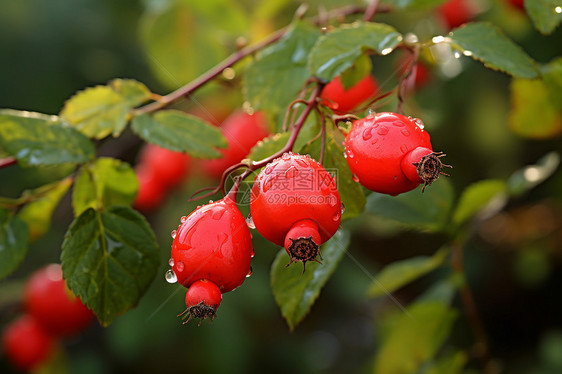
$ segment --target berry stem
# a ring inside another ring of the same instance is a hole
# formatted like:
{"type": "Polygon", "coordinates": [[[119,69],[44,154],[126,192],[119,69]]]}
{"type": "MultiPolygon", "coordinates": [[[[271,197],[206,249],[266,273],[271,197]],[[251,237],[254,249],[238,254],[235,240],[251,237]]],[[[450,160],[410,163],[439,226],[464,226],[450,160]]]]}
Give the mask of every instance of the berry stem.
{"type": "Polygon", "coordinates": [[[370,0],[368,4],[365,11],[363,19],[366,22],[370,22],[374,17],[379,6],[379,0],[370,0]]]}
{"type": "Polygon", "coordinates": [[[15,158],[16,157],[8,157],[6,158],[0,159],[0,169],[16,164],[17,162],[15,158]]]}
{"type": "Polygon", "coordinates": [[[415,68],[419,57],[420,49],[421,48],[417,45],[413,46],[406,46],[406,49],[412,54],[412,58],[407,69],[406,68],[404,73],[401,78],[398,87],[397,95],[398,101],[397,108],[396,112],[400,114],[404,114],[403,108],[405,97],[409,87],[413,87],[415,81],[416,75],[415,68]]]}

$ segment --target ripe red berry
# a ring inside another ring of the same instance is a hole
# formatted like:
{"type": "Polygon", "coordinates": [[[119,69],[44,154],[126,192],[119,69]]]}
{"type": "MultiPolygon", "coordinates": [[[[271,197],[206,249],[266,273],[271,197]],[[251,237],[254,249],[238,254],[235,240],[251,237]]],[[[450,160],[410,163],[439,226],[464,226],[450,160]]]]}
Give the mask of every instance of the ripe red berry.
{"type": "Polygon", "coordinates": [[[355,109],[361,104],[370,99],[374,98],[378,90],[378,85],[375,79],[372,75],[368,74],[353,86],[346,90],[341,81],[341,77],[339,76],[327,84],[323,89],[320,97],[321,97],[323,104],[327,106],[337,113],[347,113],[355,109]]]}
{"type": "Polygon", "coordinates": [[[523,11],[525,11],[524,0],[509,0],[510,3],[515,7],[523,11]]]}
{"type": "MultiPolygon", "coordinates": [[[[430,72],[424,63],[419,61],[412,67],[411,74],[415,74],[414,87],[407,87],[407,89],[411,90],[415,87],[416,88],[420,88],[426,85],[430,78],[430,72]]],[[[397,69],[400,75],[405,75],[406,71],[410,65],[413,57],[409,54],[403,56],[403,58],[399,59],[397,65],[397,69]]]]}
{"type": "Polygon", "coordinates": [[[156,180],[166,189],[174,187],[181,183],[186,177],[188,173],[191,160],[189,155],[160,147],[157,145],[149,143],[145,145],[140,154],[139,163],[145,165],[146,168],[151,169],[156,180]]]}
{"type": "Polygon", "coordinates": [[[438,13],[449,30],[460,26],[472,20],[475,16],[476,12],[472,3],[468,0],[450,0],[440,5],[437,9],[438,13]]]}
{"type": "Polygon", "coordinates": [[[229,167],[241,161],[247,156],[256,143],[266,137],[269,133],[266,122],[265,115],[259,111],[251,115],[242,111],[236,111],[227,118],[220,127],[228,143],[227,148],[219,149],[220,153],[222,154],[222,158],[205,161],[203,165],[205,171],[211,178],[220,178],[224,171],[229,167]]]}
{"type": "Polygon", "coordinates": [[[183,323],[187,323],[193,316],[202,320],[207,318],[211,318],[211,322],[215,318],[217,310],[222,300],[222,294],[217,285],[210,281],[203,279],[195,282],[188,288],[185,299],[187,309],[182,315],[187,314],[187,320],[183,323]]]}
{"type": "Polygon", "coordinates": [[[251,237],[246,221],[233,200],[228,196],[218,201],[213,202],[198,208],[185,218],[182,218],[182,222],[176,232],[172,246],[170,263],[179,283],[189,288],[196,281],[205,279],[216,284],[223,293],[233,290],[242,284],[250,270],[250,265],[253,252],[251,237]]]}
{"type": "Polygon", "coordinates": [[[56,336],[68,336],[76,334],[82,331],[92,322],[93,316],[92,312],[67,288],[62,276],[62,270],[59,264],[52,264],[37,271],[31,275],[26,284],[24,292],[24,301],[27,312],[35,318],[47,331],[56,336]]]}
{"type": "Polygon", "coordinates": [[[292,262],[303,262],[315,260],[319,253],[319,246],[331,238],[340,226],[342,207],[339,193],[334,178],[318,162],[307,156],[290,153],[285,154],[267,165],[256,178],[251,191],[251,213],[255,227],[266,239],[280,246],[284,246],[288,253],[292,262]]]}
{"type": "Polygon", "coordinates": [[[154,169],[142,164],[140,164],[134,169],[139,182],[139,189],[133,205],[137,209],[144,212],[148,212],[154,210],[160,206],[165,197],[166,192],[165,188],[155,174],[154,169]]]}
{"type": "Polygon", "coordinates": [[[345,140],[345,151],[348,164],[357,181],[370,190],[391,195],[395,195],[412,190],[422,183],[429,185],[440,176],[442,167],[447,166],[442,164],[440,158],[445,154],[433,152],[429,135],[425,130],[421,120],[394,113],[385,112],[370,115],[354,122],[350,131],[345,140]]]}
{"type": "Polygon", "coordinates": [[[27,371],[38,367],[48,359],[52,352],[54,343],[54,339],[41,325],[34,317],[26,314],[11,322],[5,329],[2,334],[2,349],[6,357],[18,370],[27,371]]]}

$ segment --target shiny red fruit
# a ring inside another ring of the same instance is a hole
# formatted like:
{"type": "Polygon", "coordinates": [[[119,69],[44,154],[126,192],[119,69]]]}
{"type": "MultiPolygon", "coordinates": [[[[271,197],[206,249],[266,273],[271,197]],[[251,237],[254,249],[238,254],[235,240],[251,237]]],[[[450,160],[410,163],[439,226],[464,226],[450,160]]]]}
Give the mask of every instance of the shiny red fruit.
{"type": "Polygon", "coordinates": [[[345,151],[348,164],[356,180],[370,190],[391,195],[395,195],[412,190],[422,183],[428,185],[438,178],[443,166],[439,159],[443,154],[433,152],[429,134],[424,130],[424,126],[421,120],[394,113],[386,112],[370,115],[354,122],[350,131],[345,140],[345,151]]]}
{"type": "Polygon", "coordinates": [[[31,275],[26,284],[24,292],[24,301],[27,312],[35,318],[47,331],[56,336],[70,336],[81,332],[93,321],[93,313],[67,288],[62,276],[62,270],[59,264],[52,264],[37,271],[31,275]]]}
{"type": "Polygon", "coordinates": [[[368,74],[353,86],[346,90],[341,81],[341,77],[339,76],[327,84],[323,89],[320,97],[321,97],[323,104],[327,106],[337,113],[346,113],[350,112],[366,101],[375,97],[379,88],[375,79],[372,75],[368,74]]]}
{"type": "Polygon", "coordinates": [[[154,176],[165,189],[174,187],[182,183],[183,180],[187,177],[191,161],[190,157],[187,154],[166,149],[154,144],[146,144],[141,151],[140,156],[139,163],[145,165],[146,168],[151,169],[154,176]]]}
{"type": "Polygon", "coordinates": [[[476,14],[473,6],[470,2],[470,0],[450,0],[440,5],[437,9],[438,13],[441,17],[446,26],[449,30],[460,26],[464,24],[473,20],[476,14]]]}
{"type": "Polygon", "coordinates": [[[291,258],[291,262],[304,262],[316,259],[319,252],[319,246],[331,238],[339,227],[341,220],[342,206],[339,193],[334,178],[319,163],[308,156],[290,153],[285,154],[267,165],[256,178],[251,191],[251,213],[255,227],[266,239],[280,246],[284,246],[291,258]]]}
{"type": "Polygon", "coordinates": [[[16,320],[11,322],[4,330],[2,334],[2,350],[7,358],[12,364],[12,365],[20,370],[25,371],[37,368],[48,360],[53,350],[54,343],[54,339],[41,325],[35,318],[29,315],[23,315],[16,320]]]}
{"type": "Polygon", "coordinates": [[[514,6],[520,9],[521,10],[525,11],[524,0],[509,0],[510,3],[514,6]]]}
{"type": "Polygon", "coordinates": [[[153,211],[161,205],[165,197],[166,190],[165,188],[155,174],[154,169],[140,163],[134,170],[139,182],[139,189],[133,205],[137,209],[144,212],[153,211]]]}
{"type": "Polygon", "coordinates": [[[259,111],[251,115],[242,111],[237,111],[230,115],[221,125],[221,129],[228,143],[228,147],[218,151],[222,154],[222,158],[210,160],[206,160],[203,164],[206,174],[213,178],[219,179],[225,170],[229,167],[241,161],[246,157],[257,142],[269,135],[265,117],[263,113],[259,111]]]}
{"type": "Polygon", "coordinates": [[[216,284],[223,293],[233,290],[242,284],[250,270],[250,265],[253,252],[251,237],[246,221],[233,200],[229,196],[218,201],[199,207],[183,220],[176,232],[172,245],[171,258],[172,269],[177,277],[178,282],[187,287],[191,286],[195,281],[205,279],[216,284]]]}
{"type": "Polygon", "coordinates": [[[188,317],[185,323],[192,317],[200,318],[202,320],[208,318],[214,319],[216,315],[216,312],[222,300],[222,294],[217,285],[210,281],[204,279],[195,282],[190,286],[186,294],[185,300],[187,310],[183,313],[186,313],[188,317]]]}

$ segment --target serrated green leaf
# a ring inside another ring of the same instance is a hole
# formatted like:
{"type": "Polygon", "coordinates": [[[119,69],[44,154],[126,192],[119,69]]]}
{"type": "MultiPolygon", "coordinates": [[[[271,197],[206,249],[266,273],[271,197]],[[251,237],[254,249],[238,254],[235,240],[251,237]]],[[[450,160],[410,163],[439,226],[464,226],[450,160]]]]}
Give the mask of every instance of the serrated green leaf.
{"type": "Polygon", "coordinates": [[[298,262],[288,267],[289,258],[284,248],[279,251],[272,265],[271,276],[271,284],[276,301],[280,308],[283,315],[292,331],[301,322],[308,313],[319,295],[321,290],[340,262],[350,242],[350,237],[348,232],[340,229],[328,242],[321,246],[322,264],[314,262],[307,262],[305,273],[298,262]]]}
{"type": "Polygon", "coordinates": [[[248,22],[245,22],[245,14],[240,10],[240,4],[227,0],[194,1],[177,0],[168,2],[169,5],[156,11],[147,11],[141,19],[140,38],[146,52],[147,59],[154,73],[163,83],[172,88],[176,88],[181,85],[192,80],[212,67],[227,56],[228,51],[224,45],[232,45],[235,38],[246,31],[248,22]]]}
{"type": "Polygon", "coordinates": [[[274,154],[282,149],[286,144],[290,136],[290,132],[284,132],[270,135],[265,138],[257,143],[251,150],[247,158],[253,161],[259,161],[268,157],[274,154]]]}
{"type": "Polygon", "coordinates": [[[40,195],[40,197],[25,205],[18,213],[18,218],[25,222],[28,226],[30,239],[32,241],[42,236],[49,230],[51,219],[53,212],[66,192],[67,192],[73,182],[71,178],[66,178],[61,181],[41,187],[31,193],[31,195],[40,195]]]}
{"type": "Polygon", "coordinates": [[[7,209],[0,208],[0,279],[4,278],[15,270],[21,263],[25,257],[28,249],[28,237],[29,239],[27,224],[18,218],[13,216],[7,209]]]}
{"type": "Polygon", "coordinates": [[[91,138],[100,139],[112,134],[117,137],[124,129],[127,123],[127,116],[130,108],[126,99],[111,88],[107,86],[95,86],[79,92],[67,100],[60,114],[61,119],[67,122],[84,134],[91,138]]]}
{"type": "Polygon", "coordinates": [[[562,111],[562,58],[557,58],[552,61],[548,64],[544,66],[541,72],[542,78],[544,83],[549,91],[550,99],[558,111],[562,111]]]}
{"type": "Polygon", "coordinates": [[[276,43],[263,51],[247,68],[243,79],[245,96],[255,110],[264,109],[274,114],[286,110],[291,102],[295,99],[307,80],[310,76],[310,71],[306,68],[308,54],[320,34],[317,29],[304,22],[298,22],[276,43]]]}
{"type": "Polygon", "coordinates": [[[153,115],[144,114],[134,118],[132,124],[133,131],[146,141],[174,151],[187,152],[194,157],[209,158],[217,158],[222,156],[215,148],[223,148],[227,146],[227,142],[220,129],[206,122],[199,117],[176,110],[164,110],[158,112],[153,115]]]}
{"type": "Polygon", "coordinates": [[[453,221],[456,225],[460,225],[466,222],[470,219],[484,210],[498,198],[504,199],[507,191],[507,183],[502,180],[490,179],[477,182],[472,184],[465,189],[459,199],[459,201],[453,215],[453,221]]]}
{"type": "Polygon", "coordinates": [[[0,110],[0,147],[17,159],[19,164],[25,167],[30,166],[38,166],[55,165],[67,163],[83,163],[88,161],[94,156],[95,148],[88,138],[72,128],[61,125],[56,116],[48,116],[43,114],[23,111],[7,110],[0,110]]]}
{"type": "Polygon", "coordinates": [[[99,158],[92,164],[87,164],[82,167],[78,173],[75,183],[72,200],[75,216],[79,216],[84,211],[89,208],[97,210],[103,210],[118,205],[130,206],[134,202],[139,186],[137,178],[133,169],[125,162],[112,158],[99,158]]]}
{"type": "Polygon", "coordinates": [[[380,273],[375,275],[375,280],[368,290],[367,293],[369,297],[376,298],[393,292],[434,270],[442,264],[448,253],[447,249],[440,249],[432,256],[418,256],[399,261],[394,262],[386,266],[380,273]]]}
{"type": "Polygon", "coordinates": [[[363,54],[367,50],[372,50],[383,55],[389,54],[402,41],[402,35],[391,26],[380,23],[369,23],[358,22],[351,24],[345,24],[320,37],[310,53],[308,57],[308,67],[313,74],[325,82],[329,82],[352,66],[363,54]]]}
{"type": "Polygon", "coordinates": [[[552,102],[550,92],[542,80],[535,80],[513,79],[510,87],[511,93],[511,110],[509,116],[509,124],[511,129],[517,134],[524,137],[536,139],[545,139],[554,137],[558,135],[562,132],[562,111],[556,108],[554,103],[552,102]]]}
{"type": "Polygon", "coordinates": [[[67,232],[62,247],[61,261],[64,277],[69,287],[88,307],[94,311],[103,327],[109,325],[113,319],[136,305],[155,277],[159,262],[159,249],[154,233],[143,216],[129,207],[113,207],[106,211],[98,212],[89,208],[74,220],[67,232]]]}
{"type": "Polygon", "coordinates": [[[133,108],[145,102],[151,98],[151,91],[142,83],[132,79],[114,79],[108,85],[117,93],[123,97],[129,107],[133,108]]]}
{"type": "Polygon", "coordinates": [[[324,167],[331,173],[336,175],[336,181],[341,200],[344,205],[345,209],[342,216],[342,220],[359,216],[364,211],[366,203],[366,199],[361,185],[353,181],[352,174],[350,169],[344,156],[344,147],[332,141],[327,144],[324,157],[324,167]]]}
{"type": "Polygon", "coordinates": [[[437,302],[419,302],[408,308],[408,312],[398,316],[383,342],[376,359],[374,373],[379,374],[393,373],[398,374],[413,374],[417,372],[421,365],[433,357],[449,335],[453,323],[457,315],[456,311],[445,304],[437,302]]]}
{"type": "Polygon", "coordinates": [[[523,49],[503,34],[500,29],[490,23],[480,22],[466,24],[452,31],[449,35],[453,47],[462,51],[465,55],[469,55],[474,59],[483,63],[489,68],[501,71],[516,77],[523,78],[537,78],[538,72],[534,60],[529,57],[523,49]]]}
{"type": "Polygon", "coordinates": [[[443,230],[447,224],[452,205],[454,192],[450,183],[446,178],[441,178],[428,187],[422,195],[419,188],[393,197],[385,194],[373,193],[367,197],[366,211],[373,215],[396,221],[411,228],[436,232],[443,230]]]}
{"type": "Polygon", "coordinates": [[[525,0],[525,8],[536,29],[545,34],[550,34],[555,30],[562,20],[562,11],[557,12],[557,8],[562,8],[562,0],[525,0]]]}
{"type": "Polygon", "coordinates": [[[560,162],[560,155],[555,152],[550,152],[538,160],[536,164],[527,166],[513,173],[508,180],[507,184],[509,193],[513,196],[520,196],[544,181],[550,177],[558,169],[560,162]]]}

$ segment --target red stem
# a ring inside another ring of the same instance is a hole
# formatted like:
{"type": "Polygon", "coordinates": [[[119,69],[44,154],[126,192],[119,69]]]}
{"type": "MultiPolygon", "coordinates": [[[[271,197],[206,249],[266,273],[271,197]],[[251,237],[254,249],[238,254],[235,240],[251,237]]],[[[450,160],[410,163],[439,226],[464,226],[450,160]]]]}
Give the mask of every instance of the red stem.
{"type": "Polygon", "coordinates": [[[366,22],[370,22],[374,17],[377,10],[379,4],[379,0],[372,0],[368,4],[364,14],[363,20],[366,22]]]}
{"type": "Polygon", "coordinates": [[[13,165],[17,163],[17,160],[13,157],[6,157],[8,158],[0,159],[0,169],[13,165]]]}

